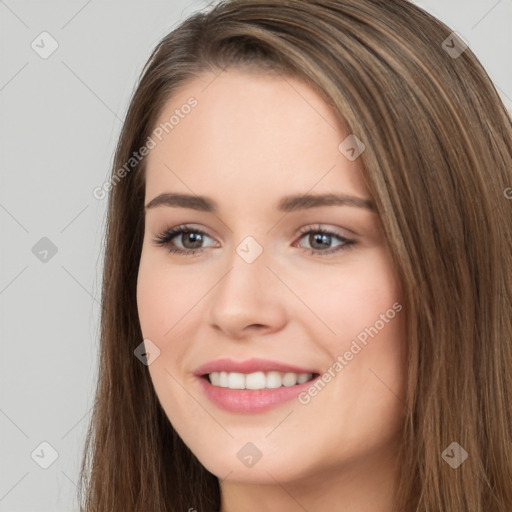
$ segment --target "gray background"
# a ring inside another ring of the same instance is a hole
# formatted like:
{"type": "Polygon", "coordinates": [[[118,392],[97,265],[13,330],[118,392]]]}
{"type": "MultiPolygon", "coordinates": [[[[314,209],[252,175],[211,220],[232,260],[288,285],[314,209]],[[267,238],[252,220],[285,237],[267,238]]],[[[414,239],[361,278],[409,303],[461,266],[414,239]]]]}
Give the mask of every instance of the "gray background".
{"type": "MultiPolygon", "coordinates": [[[[77,511],[75,496],[81,452],[91,408],[96,374],[100,291],[102,264],[101,248],[107,199],[96,200],[91,192],[108,178],[114,149],[133,86],[151,50],[161,38],[186,16],[208,4],[203,0],[143,1],[110,0],[44,1],[0,0],[0,149],[0,215],[2,247],[0,269],[1,354],[0,359],[0,511],[77,511]],[[47,31],[59,47],[47,59],[39,56],[51,50],[52,39],[40,33],[47,31]]],[[[480,58],[508,106],[512,109],[512,0],[427,0],[417,3],[456,30],[480,58]]]]}

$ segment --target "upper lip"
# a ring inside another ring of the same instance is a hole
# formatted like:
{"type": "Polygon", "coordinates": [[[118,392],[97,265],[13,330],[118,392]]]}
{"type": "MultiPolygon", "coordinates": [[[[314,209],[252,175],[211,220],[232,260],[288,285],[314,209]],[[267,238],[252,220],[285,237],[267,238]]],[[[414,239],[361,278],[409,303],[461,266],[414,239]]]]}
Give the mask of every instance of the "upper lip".
{"type": "Polygon", "coordinates": [[[281,362],[255,358],[242,361],[237,361],[226,358],[211,361],[204,364],[197,368],[193,373],[197,376],[202,376],[214,372],[234,372],[247,374],[260,371],[264,372],[275,371],[284,373],[291,372],[300,374],[307,373],[317,374],[315,370],[300,367],[281,362]]]}

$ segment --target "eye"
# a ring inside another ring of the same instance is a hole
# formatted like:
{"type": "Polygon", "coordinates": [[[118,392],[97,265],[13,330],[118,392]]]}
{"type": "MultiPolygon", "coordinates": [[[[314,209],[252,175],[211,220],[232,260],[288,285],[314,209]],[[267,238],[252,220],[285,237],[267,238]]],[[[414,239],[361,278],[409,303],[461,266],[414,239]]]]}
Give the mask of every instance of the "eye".
{"type": "Polygon", "coordinates": [[[169,252],[178,254],[191,255],[203,249],[201,246],[205,237],[210,238],[204,231],[187,225],[181,225],[166,231],[156,237],[153,241],[157,246],[166,246],[169,252]],[[172,242],[175,238],[181,241],[182,247],[176,247],[172,242]]]}
{"type": "Polygon", "coordinates": [[[356,242],[332,231],[323,228],[319,226],[314,227],[309,227],[301,229],[300,232],[302,234],[301,239],[306,238],[310,247],[303,248],[311,254],[316,255],[326,255],[350,249],[356,244],[356,242]],[[326,246],[330,246],[334,238],[341,242],[339,245],[326,249],[326,246]]]}
{"type": "MultiPolygon", "coordinates": [[[[164,232],[153,239],[154,245],[167,247],[170,253],[180,254],[185,256],[192,255],[203,250],[202,244],[206,238],[210,238],[205,232],[201,230],[188,225],[181,225],[164,232]],[[181,247],[175,245],[173,241],[175,238],[181,243],[181,247]]],[[[319,226],[314,227],[307,227],[300,230],[301,235],[300,239],[306,238],[310,246],[302,248],[314,255],[326,255],[347,250],[357,243],[332,231],[324,229],[319,226]],[[336,247],[325,248],[331,244],[334,238],[341,242],[336,247]]]]}

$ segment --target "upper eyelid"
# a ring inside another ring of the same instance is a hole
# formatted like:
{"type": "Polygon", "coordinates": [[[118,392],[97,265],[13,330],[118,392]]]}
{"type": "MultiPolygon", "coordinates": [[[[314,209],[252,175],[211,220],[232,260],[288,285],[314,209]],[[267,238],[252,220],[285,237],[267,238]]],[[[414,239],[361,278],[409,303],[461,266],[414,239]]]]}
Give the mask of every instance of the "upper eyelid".
{"type": "MultiPolygon", "coordinates": [[[[327,225],[316,223],[315,224],[307,225],[295,231],[297,235],[302,235],[312,231],[327,231],[332,234],[334,234],[343,238],[347,238],[355,235],[355,233],[345,235],[337,232],[340,228],[332,228],[327,225]]],[[[159,232],[160,235],[164,235],[173,231],[179,235],[181,231],[192,232],[199,232],[211,238],[216,238],[210,234],[207,229],[187,224],[180,224],[173,227],[165,228],[159,232]]],[[[346,231],[350,231],[345,228],[343,229],[346,231]]]]}
{"type": "MultiPolygon", "coordinates": [[[[167,243],[186,232],[199,233],[213,240],[216,240],[205,229],[196,227],[193,225],[185,224],[181,224],[174,227],[165,229],[152,240],[156,241],[161,240],[171,233],[172,234],[167,241],[167,243]]],[[[317,223],[313,225],[307,225],[300,229],[295,236],[300,240],[306,235],[313,232],[323,232],[329,236],[333,236],[343,241],[356,242],[355,238],[351,235],[347,236],[337,233],[335,229],[327,227],[324,225],[317,223]]],[[[200,250],[206,248],[206,247],[195,249],[200,250]]]]}

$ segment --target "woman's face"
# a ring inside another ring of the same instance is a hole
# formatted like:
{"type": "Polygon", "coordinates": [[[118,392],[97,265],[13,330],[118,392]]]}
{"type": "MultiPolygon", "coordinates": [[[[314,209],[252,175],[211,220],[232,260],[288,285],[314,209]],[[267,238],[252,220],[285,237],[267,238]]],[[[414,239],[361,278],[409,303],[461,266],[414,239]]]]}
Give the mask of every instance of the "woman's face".
{"type": "Polygon", "coordinates": [[[204,466],[218,477],[240,482],[267,483],[300,481],[350,471],[382,471],[395,454],[402,426],[406,352],[405,317],[398,279],[364,180],[355,140],[312,89],[295,79],[231,69],[216,75],[205,75],[190,82],[166,104],[148,146],[145,203],[145,233],[138,277],[137,298],[140,322],[147,349],[150,375],[159,399],[173,427],[204,466]],[[168,230],[185,225],[184,232],[165,237],[168,230]]]}

